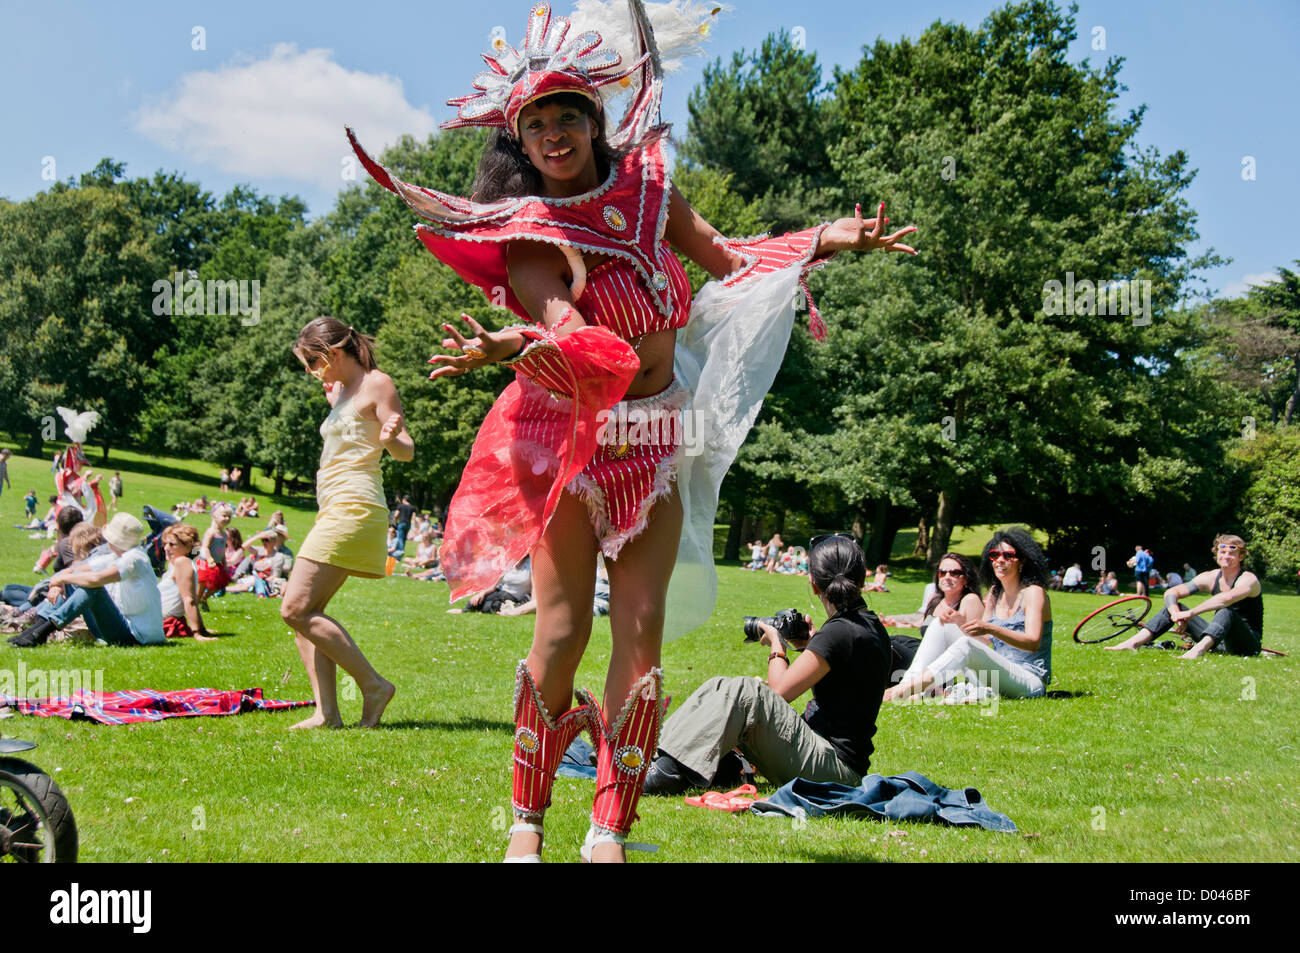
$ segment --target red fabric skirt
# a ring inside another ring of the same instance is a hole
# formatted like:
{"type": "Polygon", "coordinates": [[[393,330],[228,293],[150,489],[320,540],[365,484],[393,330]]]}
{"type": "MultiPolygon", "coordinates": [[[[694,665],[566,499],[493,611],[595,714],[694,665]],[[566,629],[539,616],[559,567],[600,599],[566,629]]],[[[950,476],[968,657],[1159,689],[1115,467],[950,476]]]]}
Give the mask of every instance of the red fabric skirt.
{"type": "Polygon", "coordinates": [[[195,562],[196,577],[201,587],[210,592],[216,592],[225,588],[230,582],[230,575],[224,563],[213,563],[198,558],[195,562]]]}
{"type": "Polygon", "coordinates": [[[604,328],[589,326],[549,341],[534,364],[548,387],[533,382],[520,373],[498,398],[481,427],[448,512],[446,536],[440,555],[453,600],[489,589],[537,545],[566,488],[593,459],[600,431],[598,415],[618,402],[639,368],[639,360],[629,345],[604,328]]]}

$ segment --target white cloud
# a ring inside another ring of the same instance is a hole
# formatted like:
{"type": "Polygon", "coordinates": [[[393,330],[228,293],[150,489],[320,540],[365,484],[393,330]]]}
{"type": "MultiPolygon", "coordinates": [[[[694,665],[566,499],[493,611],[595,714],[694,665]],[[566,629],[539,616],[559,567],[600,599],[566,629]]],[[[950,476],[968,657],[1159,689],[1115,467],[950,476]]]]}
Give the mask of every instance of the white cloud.
{"type": "Polygon", "coordinates": [[[224,65],[216,70],[187,73],[162,101],[141,107],[134,116],[134,129],[149,139],[188,158],[254,179],[283,177],[334,191],[344,185],[342,159],[350,154],[343,128],[346,123],[357,123],[369,149],[376,150],[407,133],[421,138],[434,129],[435,121],[429,111],[409,105],[400,80],[395,77],[348,70],[333,61],[333,50],[317,49],[300,52],[294,43],[277,44],[268,58],[224,65]]]}
{"type": "Polygon", "coordinates": [[[1251,288],[1277,282],[1281,277],[1275,273],[1244,274],[1241,279],[1229,281],[1225,286],[1221,296],[1228,299],[1244,296],[1251,288]]]}

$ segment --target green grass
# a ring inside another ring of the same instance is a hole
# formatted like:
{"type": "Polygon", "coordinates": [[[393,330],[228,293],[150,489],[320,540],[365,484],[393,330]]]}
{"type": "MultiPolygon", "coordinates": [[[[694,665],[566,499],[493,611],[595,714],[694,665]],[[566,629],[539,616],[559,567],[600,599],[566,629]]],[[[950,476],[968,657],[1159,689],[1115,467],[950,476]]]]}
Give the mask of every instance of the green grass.
{"type": "MultiPolygon", "coordinates": [[[[685,808],[678,799],[643,799],[636,838],[660,843],[660,861],[938,860],[1175,861],[1295,861],[1299,836],[1296,652],[1300,650],[1300,598],[1271,588],[1266,595],[1266,645],[1291,653],[1289,658],[1178,660],[1172,652],[1110,653],[1070,641],[1071,628],[1101,598],[1057,593],[1053,688],[1063,697],[979,707],[889,706],[881,713],[872,768],[885,774],[917,769],[944,786],[977,786],[992,807],[1010,814],[1023,834],[851,821],[792,822],[685,808]]],[[[4,734],[40,742],[31,759],[53,775],[70,799],[81,833],[81,858],[88,861],[166,861],[497,860],[502,854],[508,805],[513,667],[529,646],[531,620],[446,615],[446,586],[385,579],[349,581],[331,607],[398,690],[381,730],[289,733],[300,711],[175,720],[126,728],[18,716],[1,722],[4,734]]],[[[309,686],[275,602],[240,594],[213,601],[208,625],[230,636],[209,644],[185,642],[148,650],[52,646],[20,653],[0,644],[0,669],[100,670],[106,688],[263,687],[268,697],[309,698],[309,686]]],[[[709,625],[665,648],[666,689],[679,701],[712,674],[760,674],[764,653],[741,642],[740,617],[790,606],[812,608],[806,581],[722,567],[720,602],[709,625]]],[[[128,511],[214,492],[217,477],[202,464],[115,452],[112,469],[122,469],[128,511]]],[[[0,496],[0,581],[27,581],[40,543],[13,529],[29,484],[42,499],[52,491],[47,463],[15,457],[9,463],[14,487],[0,496]]],[[[548,823],[548,860],[576,861],[593,785],[559,778],[548,823]]],[[[904,571],[871,604],[883,614],[914,611],[925,579],[920,572],[904,571]]],[[[578,682],[598,689],[609,657],[609,623],[600,619],[578,682]]],[[[300,542],[312,522],[311,508],[284,506],[292,536],[300,542]]],[[[344,717],[355,723],[361,701],[344,693],[344,717]]],[[[243,530],[261,529],[264,519],[236,521],[243,530]]]]}

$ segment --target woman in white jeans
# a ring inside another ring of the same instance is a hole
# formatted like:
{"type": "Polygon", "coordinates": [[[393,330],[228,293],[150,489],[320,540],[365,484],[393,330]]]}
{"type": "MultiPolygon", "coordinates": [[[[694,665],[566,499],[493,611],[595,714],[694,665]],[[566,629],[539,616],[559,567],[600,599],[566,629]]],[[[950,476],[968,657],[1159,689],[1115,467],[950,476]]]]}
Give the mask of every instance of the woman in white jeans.
{"type": "Polygon", "coordinates": [[[996,532],[984,549],[980,572],[981,581],[989,587],[982,619],[961,624],[935,621],[928,627],[912,663],[899,684],[885,692],[885,700],[898,700],[924,693],[933,686],[943,686],[962,674],[972,686],[961,696],[976,700],[988,691],[1009,699],[1043,696],[1051,676],[1051,609],[1045,586],[1051,572],[1041,550],[1024,529],[1012,528],[996,532]]]}

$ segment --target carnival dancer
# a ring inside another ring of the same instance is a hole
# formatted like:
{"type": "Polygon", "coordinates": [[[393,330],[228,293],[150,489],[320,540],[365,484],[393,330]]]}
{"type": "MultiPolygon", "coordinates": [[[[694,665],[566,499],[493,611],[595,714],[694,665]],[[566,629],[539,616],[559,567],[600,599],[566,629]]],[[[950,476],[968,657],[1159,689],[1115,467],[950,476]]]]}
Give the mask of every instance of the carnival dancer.
{"type": "MultiPolygon", "coordinates": [[[[665,58],[697,48],[711,14],[702,4],[656,4],[653,29],[643,4],[583,1],[571,20],[554,16],[545,2],[533,5],[521,49],[499,45],[446,126],[487,126],[497,129],[480,163],[472,201],[395,180],[351,140],[368,173],[428,221],[416,233],[431,251],[468,281],[498,296],[528,324],[491,332],[466,315],[471,338],[450,325],[431,378],[449,377],[498,362],[517,371],[482,425],[449,511],[442,560],[455,599],[492,588],[502,574],[531,552],[537,615],[532,647],[516,671],[512,836],[506,860],[540,860],[543,819],[560,756],[583,727],[590,727],[598,752],[597,789],[583,857],[620,862],[662,719],[660,652],[662,642],[708,620],[716,594],[711,535],[721,480],[754,419],[781,363],[793,321],[795,292],[814,263],[841,249],[913,251],[898,240],[912,228],[883,236],[884,219],[849,218],[779,238],[724,239],[671,184],[659,109],[665,58]],[[596,552],[608,560],[613,647],[602,705],[588,693],[570,708],[576,670],[590,636],[596,552]],[[689,282],[674,247],[718,280],[704,287],[692,309],[689,282]],[[606,127],[604,94],[630,88],[632,100],[617,127],[606,127]],[[683,411],[707,422],[690,454],[683,454],[683,411]],[[654,421],[631,433],[609,422],[654,421]]],[[[819,314],[811,308],[814,335],[825,335],[819,314]]]]}
{"type": "Polygon", "coordinates": [[[321,316],[307,324],[300,332],[293,351],[310,374],[322,382],[332,409],[319,429],[324,441],[317,478],[318,515],[293,564],[281,608],[282,619],[295,631],[298,650],[310,679],[317,711],[293,728],[342,727],[336,688],[336,669],[341,666],[355,681],[363,696],[361,728],[375,727],[394,694],[394,686],[378,674],[343,626],[324,611],[349,575],[373,578],[384,577],[388,512],[380,474],[380,459],[385,449],[397,460],[411,461],[415,445],[407,432],[400,400],[392,380],[376,367],[372,339],[335,319],[321,316]]]}

